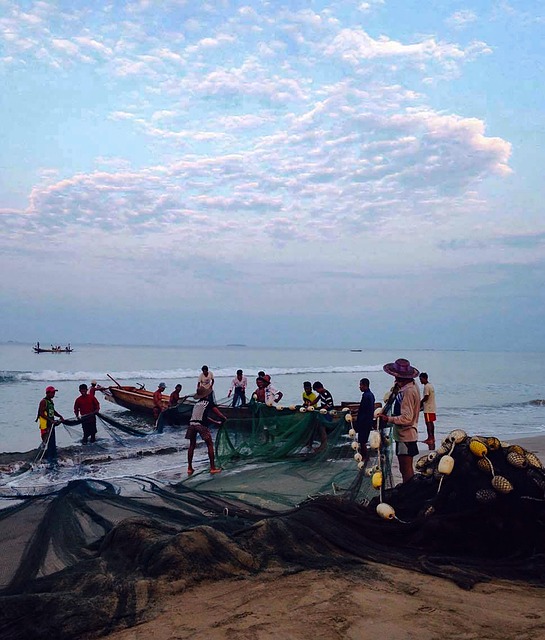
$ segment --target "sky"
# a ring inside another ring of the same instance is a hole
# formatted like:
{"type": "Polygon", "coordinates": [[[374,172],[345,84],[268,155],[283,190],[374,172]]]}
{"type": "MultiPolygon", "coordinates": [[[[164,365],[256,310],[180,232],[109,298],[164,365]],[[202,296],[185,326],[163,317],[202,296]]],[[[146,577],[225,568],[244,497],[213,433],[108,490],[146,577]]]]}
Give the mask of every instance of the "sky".
{"type": "Polygon", "coordinates": [[[232,343],[276,347],[418,348],[545,351],[545,217],[544,213],[545,119],[545,2],[381,0],[283,2],[152,0],[0,1],[0,340],[120,344],[222,345],[232,343]]]}

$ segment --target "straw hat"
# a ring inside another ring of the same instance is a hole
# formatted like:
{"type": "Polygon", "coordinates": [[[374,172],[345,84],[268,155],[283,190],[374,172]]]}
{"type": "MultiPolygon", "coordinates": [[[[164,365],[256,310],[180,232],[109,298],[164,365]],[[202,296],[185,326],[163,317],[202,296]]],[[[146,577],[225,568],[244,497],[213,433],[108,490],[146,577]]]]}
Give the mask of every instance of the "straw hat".
{"type": "Polygon", "coordinates": [[[398,378],[407,379],[411,379],[416,378],[419,374],[419,370],[412,366],[411,365],[408,359],[400,358],[392,363],[388,363],[383,366],[383,370],[387,373],[398,378]]]}

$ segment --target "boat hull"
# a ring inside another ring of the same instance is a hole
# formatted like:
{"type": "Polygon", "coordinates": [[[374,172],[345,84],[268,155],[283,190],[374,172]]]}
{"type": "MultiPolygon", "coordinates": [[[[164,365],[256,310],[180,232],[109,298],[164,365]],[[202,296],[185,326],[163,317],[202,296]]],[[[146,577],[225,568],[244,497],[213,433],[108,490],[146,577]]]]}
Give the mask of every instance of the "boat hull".
{"type": "MultiPolygon", "coordinates": [[[[143,389],[131,386],[112,386],[102,390],[106,399],[129,410],[150,415],[153,415],[153,392],[143,389]]],[[[165,409],[168,407],[169,397],[163,393],[162,398],[163,406],[165,409]]]]}

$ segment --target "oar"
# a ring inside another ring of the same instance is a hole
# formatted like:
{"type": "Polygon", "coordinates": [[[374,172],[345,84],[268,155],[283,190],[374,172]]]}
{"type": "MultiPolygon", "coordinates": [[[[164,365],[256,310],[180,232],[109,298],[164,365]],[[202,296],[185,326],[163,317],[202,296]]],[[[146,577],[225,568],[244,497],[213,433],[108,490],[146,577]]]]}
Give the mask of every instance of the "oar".
{"type": "Polygon", "coordinates": [[[118,387],[122,387],[123,386],[108,373],[106,374],[118,387]]]}

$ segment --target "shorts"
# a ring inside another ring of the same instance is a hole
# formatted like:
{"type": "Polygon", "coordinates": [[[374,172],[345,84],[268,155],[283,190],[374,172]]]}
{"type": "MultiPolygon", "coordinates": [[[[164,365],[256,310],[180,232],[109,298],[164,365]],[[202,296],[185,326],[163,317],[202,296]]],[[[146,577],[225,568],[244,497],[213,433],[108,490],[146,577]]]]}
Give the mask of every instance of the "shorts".
{"type": "Polygon", "coordinates": [[[396,455],[406,455],[412,457],[416,456],[419,452],[417,442],[396,442],[396,455]]]}
{"type": "Polygon", "coordinates": [[[208,427],[203,425],[199,423],[190,423],[186,431],[185,438],[191,440],[196,438],[198,433],[204,441],[212,439],[211,433],[208,427]]]}
{"type": "Polygon", "coordinates": [[[436,414],[434,413],[424,413],[424,418],[426,423],[429,422],[435,422],[436,420],[436,414]]]}

